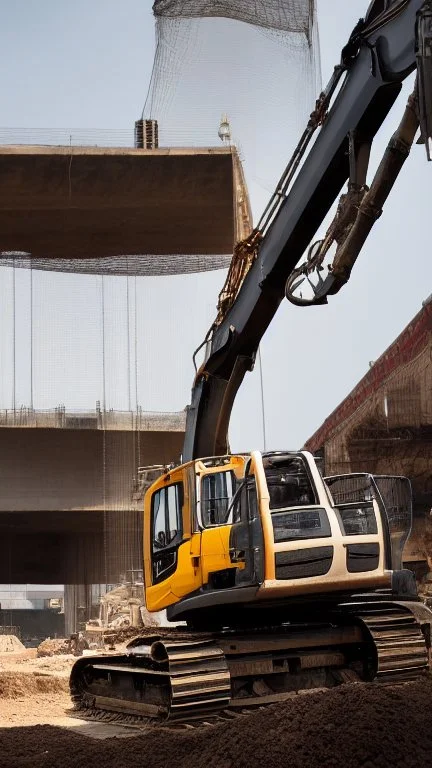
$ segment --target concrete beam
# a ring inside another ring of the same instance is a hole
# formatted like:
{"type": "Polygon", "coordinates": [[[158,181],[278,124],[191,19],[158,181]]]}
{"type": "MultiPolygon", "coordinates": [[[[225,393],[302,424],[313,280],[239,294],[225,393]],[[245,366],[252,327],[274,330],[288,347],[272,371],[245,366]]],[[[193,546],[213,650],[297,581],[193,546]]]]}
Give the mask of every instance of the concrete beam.
{"type": "Polygon", "coordinates": [[[77,430],[95,430],[133,432],[156,432],[167,433],[178,432],[185,433],[186,411],[174,412],[147,412],[139,410],[138,415],[133,411],[96,410],[67,411],[63,406],[57,408],[44,410],[36,410],[24,407],[17,409],[0,409],[0,428],[17,428],[77,430]]]}
{"type": "MultiPolygon", "coordinates": [[[[116,148],[76,147],[3,146],[0,150],[0,252],[20,251],[29,253],[33,258],[78,259],[142,254],[161,255],[207,255],[211,269],[211,256],[232,254],[234,242],[250,228],[248,199],[237,151],[232,147],[147,150],[116,148]]],[[[172,258],[172,271],[184,271],[172,258]]]]}
{"type": "MultiPolygon", "coordinates": [[[[26,512],[0,513],[0,583],[31,584],[75,583],[83,581],[87,583],[105,583],[106,559],[104,555],[104,512],[26,512]]],[[[136,513],[133,513],[133,523],[136,523],[136,513]]],[[[136,547],[140,545],[138,533],[136,547]]]]}
{"type": "Polygon", "coordinates": [[[89,513],[97,511],[136,510],[136,504],[133,500],[133,484],[138,465],[163,464],[178,460],[181,450],[184,436],[182,432],[160,432],[106,431],[95,429],[32,429],[16,428],[0,428],[0,512],[70,512],[72,516],[78,509],[89,513]]]}

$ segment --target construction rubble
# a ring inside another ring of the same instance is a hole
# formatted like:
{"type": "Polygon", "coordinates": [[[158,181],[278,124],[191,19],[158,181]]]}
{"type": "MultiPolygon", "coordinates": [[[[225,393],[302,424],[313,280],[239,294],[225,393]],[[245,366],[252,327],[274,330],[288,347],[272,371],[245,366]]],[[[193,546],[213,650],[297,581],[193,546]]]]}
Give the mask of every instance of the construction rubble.
{"type": "Polygon", "coordinates": [[[0,634],[0,654],[7,653],[15,653],[20,651],[25,650],[25,646],[21,642],[17,636],[13,635],[4,635],[0,634]]]}
{"type": "Polygon", "coordinates": [[[81,650],[101,648],[106,645],[110,646],[136,636],[140,630],[146,627],[158,627],[164,621],[160,614],[151,614],[146,610],[143,598],[143,582],[125,582],[100,596],[99,618],[86,621],[85,631],[78,640],[81,644],[81,650]]]}

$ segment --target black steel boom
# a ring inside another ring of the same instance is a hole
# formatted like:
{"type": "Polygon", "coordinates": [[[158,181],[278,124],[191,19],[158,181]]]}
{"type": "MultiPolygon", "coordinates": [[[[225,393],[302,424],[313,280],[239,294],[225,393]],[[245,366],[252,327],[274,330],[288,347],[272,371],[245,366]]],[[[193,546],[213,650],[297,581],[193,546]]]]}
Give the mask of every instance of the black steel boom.
{"type": "MultiPolygon", "coordinates": [[[[289,165],[253,236],[258,245],[251,265],[238,290],[212,328],[208,338],[206,358],[196,377],[188,410],[183,460],[226,453],[228,425],[234,399],[247,370],[252,370],[260,341],[284,297],[286,283],[348,178],[348,196],[351,207],[345,208],[343,220],[351,225],[364,195],[368,192],[365,181],[371,143],[400,92],[404,79],[418,67],[415,105],[411,102],[410,108],[415,117],[409,121],[407,155],[419,121],[423,140],[428,145],[431,130],[432,0],[376,0],[354,30],[329,85],[318,101],[305,132],[289,165]],[[315,131],[317,136],[311,148],[307,150],[315,131]]],[[[324,303],[327,293],[338,291],[339,287],[324,293],[317,301],[324,303]]],[[[393,184],[386,185],[386,194],[393,184]]]]}

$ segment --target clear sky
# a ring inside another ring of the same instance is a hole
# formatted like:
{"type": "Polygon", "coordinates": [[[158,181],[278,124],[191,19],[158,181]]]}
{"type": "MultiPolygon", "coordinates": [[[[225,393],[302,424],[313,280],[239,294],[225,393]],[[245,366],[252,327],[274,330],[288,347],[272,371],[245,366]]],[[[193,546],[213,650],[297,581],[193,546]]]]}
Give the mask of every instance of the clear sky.
{"type": "MultiPolygon", "coordinates": [[[[398,183],[355,268],[349,285],[324,308],[299,309],[283,303],[262,344],[268,449],[300,446],[368,369],[369,361],[376,359],[416,313],[432,290],[432,264],[429,254],[430,191],[432,167],[427,164],[423,147],[415,147],[398,183]]],[[[58,0],[0,0],[0,127],[41,128],[130,128],[141,112],[147,90],[154,53],[154,25],[149,0],[75,0],[73,4],[58,0]]],[[[139,402],[147,410],[180,410],[188,400],[193,371],[189,358],[210,324],[223,276],[220,272],[193,277],[139,279],[139,402]],[[160,338],[172,340],[170,361],[162,359],[160,338]]],[[[63,307],[67,320],[56,320],[50,336],[35,329],[35,354],[40,363],[34,404],[41,407],[93,405],[101,396],[100,321],[91,304],[101,298],[98,278],[34,276],[39,288],[35,310],[41,327],[63,307]]],[[[367,0],[318,0],[323,80],[327,81],[353,26],[366,9],[367,0]]],[[[247,378],[236,403],[231,432],[233,449],[263,448],[258,377],[256,371],[247,378]]],[[[113,315],[110,353],[109,406],[127,407],[127,378],[124,335],[119,335],[113,315]]],[[[18,402],[28,402],[28,349],[25,321],[28,296],[27,277],[19,277],[22,312],[17,329],[18,402]]],[[[10,404],[10,337],[4,332],[0,341],[0,408],[10,404]]],[[[381,131],[373,158],[377,161],[405,105],[403,96],[381,131]]],[[[6,331],[12,277],[6,273],[0,288],[0,311],[6,331]]],[[[293,133],[271,149],[279,155],[281,172],[297,137],[293,133]]],[[[119,297],[127,290],[124,280],[106,290],[125,321],[119,297]]],[[[265,182],[259,194],[253,180],[254,209],[266,200],[265,182]]],[[[256,148],[262,164],[270,150],[264,142],[256,148]]],[[[286,107],[284,82],[280,82],[280,111],[286,107]]],[[[270,78],[278,77],[277,66],[267,72],[270,78]]],[[[250,81],[251,103],[257,83],[250,81]]],[[[197,114],[200,106],[195,104],[191,113],[197,114]]]]}

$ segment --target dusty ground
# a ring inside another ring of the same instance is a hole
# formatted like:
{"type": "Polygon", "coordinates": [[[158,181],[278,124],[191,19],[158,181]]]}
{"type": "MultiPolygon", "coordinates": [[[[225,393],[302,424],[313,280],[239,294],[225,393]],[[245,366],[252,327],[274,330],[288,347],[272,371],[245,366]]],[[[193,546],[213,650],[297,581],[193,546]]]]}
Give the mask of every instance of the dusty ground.
{"type": "Polygon", "coordinates": [[[36,648],[20,652],[0,654],[0,728],[16,725],[32,725],[52,723],[57,719],[65,716],[65,711],[71,707],[68,692],[68,680],[71,667],[75,659],[72,655],[43,658],[36,658],[36,648]]]}
{"type": "Polygon", "coordinates": [[[325,692],[313,692],[218,725],[187,730],[149,728],[136,735],[132,729],[124,729],[132,737],[124,741],[122,731],[114,726],[87,725],[70,717],[67,678],[73,658],[63,656],[44,659],[28,658],[0,660],[0,768],[80,768],[95,763],[106,768],[220,768],[391,768],[418,768],[429,765],[432,752],[432,679],[397,686],[357,685],[345,686],[325,692]],[[103,736],[104,740],[89,739],[88,734],[103,736]]]}

